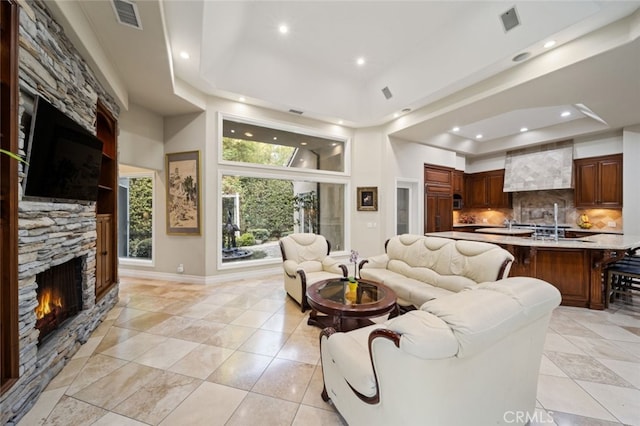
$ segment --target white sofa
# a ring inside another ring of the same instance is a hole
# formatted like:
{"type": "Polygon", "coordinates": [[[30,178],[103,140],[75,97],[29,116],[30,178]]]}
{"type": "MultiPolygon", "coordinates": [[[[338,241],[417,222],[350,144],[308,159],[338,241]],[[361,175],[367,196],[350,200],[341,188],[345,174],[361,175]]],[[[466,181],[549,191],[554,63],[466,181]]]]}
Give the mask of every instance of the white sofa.
{"type": "Polygon", "coordinates": [[[494,244],[471,241],[459,241],[438,237],[405,234],[388,239],[385,245],[385,254],[370,257],[360,263],[360,278],[381,283],[393,289],[397,296],[399,305],[419,307],[427,301],[457,292],[487,281],[494,281],[507,277],[514,258],[509,252],[494,244]]]}
{"type": "Polygon", "coordinates": [[[279,239],[279,243],[283,260],[284,278],[284,287],[289,296],[299,303],[303,312],[309,307],[306,296],[307,287],[322,280],[345,277],[347,276],[347,269],[345,265],[341,265],[337,260],[330,257],[331,243],[321,235],[309,233],[295,233],[279,239]]]}
{"type": "Polygon", "coordinates": [[[322,365],[325,388],[322,395],[325,402],[330,399],[350,426],[367,425],[444,425],[451,426],[520,424],[534,418],[539,367],[548,324],[553,309],[559,305],[561,298],[559,291],[552,285],[538,279],[525,277],[512,277],[495,282],[485,283],[429,301],[417,309],[383,323],[344,333],[328,328],[322,330],[320,340],[322,365]]]}

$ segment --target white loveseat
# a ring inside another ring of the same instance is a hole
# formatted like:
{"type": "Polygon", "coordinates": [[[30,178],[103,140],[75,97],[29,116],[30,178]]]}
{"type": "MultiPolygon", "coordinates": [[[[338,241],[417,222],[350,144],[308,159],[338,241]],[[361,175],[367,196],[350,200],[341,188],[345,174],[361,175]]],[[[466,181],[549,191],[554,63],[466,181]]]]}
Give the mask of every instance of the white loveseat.
{"type": "Polygon", "coordinates": [[[284,287],[289,296],[299,303],[303,312],[309,307],[306,296],[307,287],[319,281],[334,278],[347,277],[347,268],[336,260],[330,257],[331,243],[321,235],[309,233],[295,233],[279,239],[279,243],[283,260],[284,280],[284,287]]]}
{"type": "Polygon", "coordinates": [[[327,328],[322,331],[320,339],[322,367],[325,387],[321,395],[326,402],[330,399],[350,426],[367,425],[444,425],[451,426],[521,424],[534,417],[539,367],[548,324],[553,309],[559,305],[561,298],[559,291],[552,285],[538,279],[525,277],[512,277],[495,282],[485,283],[424,303],[421,308],[382,323],[344,333],[327,328]]]}
{"type": "Polygon", "coordinates": [[[507,277],[514,258],[509,252],[494,244],[471,241],[458,241],[445,238],[406,234],[389,238],[385,244],[385,254],[370,257],[360,263],[360,278],[381,283],[393,289],[397,296],[399,305],[419,307],[427,301],[457,292],[487,281],[495,281],[507,277]]]}

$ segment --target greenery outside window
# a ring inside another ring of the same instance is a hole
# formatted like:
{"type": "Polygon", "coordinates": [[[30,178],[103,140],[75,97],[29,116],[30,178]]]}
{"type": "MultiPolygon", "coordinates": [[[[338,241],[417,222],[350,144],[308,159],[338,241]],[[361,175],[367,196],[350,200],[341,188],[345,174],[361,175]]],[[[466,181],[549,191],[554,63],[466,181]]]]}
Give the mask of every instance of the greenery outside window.
{"type": "Polygon", "coordinates": [[[230,119],[224,118],[220,121],[223,125],[220,161],[219,189],[220,211],[220,236],[221,246],[219,267],[237,267],[250,264],[282,261],[278,241],[283,236],[297,232],[309,232],[323,235],[332,243],[332,252],[345,250],[346,207],[348,180],[345,170],[345,154],[347,141],[334,138],[307,135],[303,132],[279,129],[263,123],[259,125],[238,118],[230,119]]]}
{"type": "Polygon", "coordinates": [[[271,167],[294,169],[306,169],[318,172],[345,172],[345,163],[346,141],[335,138],[309,134],[297,131],[274,128],[264,124],[258,124],[237,118],[223,118],[222,123],[222,146],[221,161],[236,162],[271,167]]]}
{"type": "Polygon", "coordinates": [[[118,255],[121,261],[136,263],[152,263],[153,255],[153,199],[154,177],[153,172],[139,172],[120,174],[119,180],[118,205],[118,255]]]}

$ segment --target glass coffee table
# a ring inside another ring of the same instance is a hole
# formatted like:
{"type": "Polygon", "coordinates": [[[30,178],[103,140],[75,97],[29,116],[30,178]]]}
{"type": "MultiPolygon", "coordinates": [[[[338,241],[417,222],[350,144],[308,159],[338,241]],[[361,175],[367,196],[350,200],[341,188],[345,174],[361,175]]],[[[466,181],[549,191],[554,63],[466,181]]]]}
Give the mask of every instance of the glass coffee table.
{"type": "Polygon", "coordinates": [[[349,283],[346,279],[331,279],[318,282],[310,286],[307,290],[307,300],[312,309],[308,321],[308,325],[316,326],[321,328],[332,327],[338,331],[347,331],[373,324],[370,318],[381,316],[391,312],[391,317],[398,314],[395,292],[381,283],[360,279],[356,289],[350,288],[349,283]]]}

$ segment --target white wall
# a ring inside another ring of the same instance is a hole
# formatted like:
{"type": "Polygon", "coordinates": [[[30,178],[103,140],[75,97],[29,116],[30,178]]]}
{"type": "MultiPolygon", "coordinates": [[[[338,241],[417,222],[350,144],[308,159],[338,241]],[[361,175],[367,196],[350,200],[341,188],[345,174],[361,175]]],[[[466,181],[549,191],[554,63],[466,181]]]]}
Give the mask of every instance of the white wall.
{"type": "MultiPolygon", "coordinates": [[[[465,168],[463,162],[455,152],[429,146],[393,139],[388,140],[389,152],[387,164],[392,172],[389,182],[392,191],[392,196],[395,197],[395,181],[398,179],[419,181],[418,190],[414,195],[417,199],[416,201],[417,211],[411,212],[417,216],[418,233],[424,233],[424,165],[428,164],[461,169],[465,168]]],[[[395,214],[393,205],[389,205],[390,209],[386,214],[388,218],[385,235],[385,239],[395,235],[396,231],[394,220],[395,214]]]]}
{"type": "Polygon", "coordinates": [[[623,152],[623,136],[621,131],[612,133],[574,139],[574,158],[576,159],[621,153],[623,152]]]}
{"type": "MultiPolygon", "coordinates": [[[[167,235],[166,230],[166,171],[164,167],[156,180],[156,195],[155,212],[157,228],[156,237],[155,271],[165,273],[176,273],[178,264],[184,264],[184,275],[205,276],[206,265],[209,260],[207,255],[204,236],[214,228],[203,219],[204,215],[202,208],[210,196],[206,184],[200,186],[201,208],[201,235],[197,236],[167,235]]],[[[205,113],[197,113],[168,118],[164,119],[165,153],[174,153],[188,151],[200,151],[200,181],[202,182],[208,168],[206,162],[202,160],[206,154],[205,122],[205,113]]]]}
{"type": "Polygon", "coordinates": [[[131,104],[129,110],[122,111],[119,117],[119,127],[120,131],[118,137],[119,163],[161,171],[164,167],[164,139],[163,118],[137,105],[131,104]]]}
{"type": "Polygon", "coordinates": [[[471,159],[467,159],[465,173],[477,173],[485,171],[497,170],[505,168],[505,159],[506,157],[504,153],[498,154],[476,158],[471,159]]]}
{"type": "Polygon", "coordinates": [[[347,248],[357,250],[361,257],[367,257],[374,254],[383,252],[384,234],[385,229],[384,219],[389,213],[389,208],[392,204],[384,178],[384,168],[389,166],[384,155],[385,138],[379,128],[356,129],[351,150],[353,155],[351,186],[348,196],[350,200],[350,213],[348,217],[350,221],[350,231],[347,235],[347,248]],[[378,187],[378,211],[357,211],[357,187],[378,187]]]}

